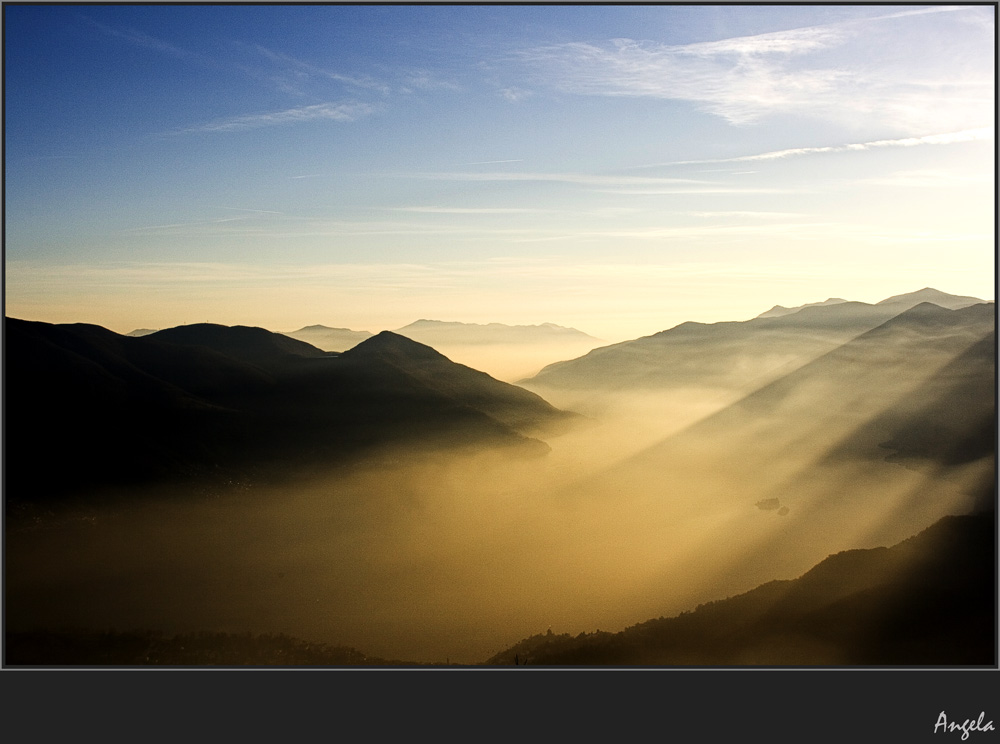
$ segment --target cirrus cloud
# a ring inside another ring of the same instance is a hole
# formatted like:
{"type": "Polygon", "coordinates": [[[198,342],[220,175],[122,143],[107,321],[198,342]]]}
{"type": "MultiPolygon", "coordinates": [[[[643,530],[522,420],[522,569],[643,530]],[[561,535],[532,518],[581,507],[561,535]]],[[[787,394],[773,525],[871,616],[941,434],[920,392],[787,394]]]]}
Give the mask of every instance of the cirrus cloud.
{"type": "Polygon", "coordinates": [[[228,132],[249,130],[319,120],[327,120],[343,122],[350,122],[372,114],[375,110],[374,106],[363,102],[353,101],[338,102],[330,102],[258,114],[243,115],[216,120],[182,130],[183,133],[200,132],[228,132]]]}
{"type": "Polygon", "coordinates": [[[942,44],[939,29],[945,23],[960,24],[980,17],[957,11],[979,11],[965,7],[909,10],[866,19],[678,45],[621,38],[598,42],[572,42],[522,49],[514,55],[534,85],[576,95],[645,98],[691,102],[701,110],[739,126],[753,124],[775,114],[787,114],[860,125],[878,124],[901,134],[916,131],[962,129],[991,125],[994,110],[993,35],[987,24],[961,26],[966,44],[942,44]],[[933,22],[919,18],[933,12],[937,15],[933,22]]]}

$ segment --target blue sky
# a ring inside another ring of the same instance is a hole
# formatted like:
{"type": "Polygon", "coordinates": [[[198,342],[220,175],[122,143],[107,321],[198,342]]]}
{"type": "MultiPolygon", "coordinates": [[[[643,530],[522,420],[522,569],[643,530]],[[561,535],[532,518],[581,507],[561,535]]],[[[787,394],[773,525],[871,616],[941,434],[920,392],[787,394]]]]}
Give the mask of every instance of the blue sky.
{"type": "Polygon", "coordinates": [[[795,305],[835,296],[870,301],[925,287],[994,298],[995,6],[170,6],[4,6],[6,314],[51,322],[94,322],[121,332],[205,321],[289,330],[313,323],[378,331],[426,318],[472,322],[561,323],[613,341],[645,335],[690,319],[706,322],[750,318],[774,304],[795,305]]]}

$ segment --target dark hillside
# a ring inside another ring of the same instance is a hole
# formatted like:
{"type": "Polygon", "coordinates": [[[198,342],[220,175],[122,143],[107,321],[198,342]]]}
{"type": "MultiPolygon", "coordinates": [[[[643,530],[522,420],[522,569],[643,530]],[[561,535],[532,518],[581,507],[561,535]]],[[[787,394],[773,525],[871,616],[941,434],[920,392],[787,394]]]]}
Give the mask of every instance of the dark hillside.
{"type": "Polygon", "coordinates": [[[533,665],[597,665],[724,666],[739,665],[794,666],[917,665],[992,665],[996,663],[995,624],[996,573],[993,512],[945,518],[918,535],[889,548],[847,551],[831,556],[797,579],[771,582],[739,596],[709,603],[675,617],[650,620],[616,633],[532,636],[488,660],[488,664],[514,664],[514,657],[533,665]]]}
{"type": "Polygon", "coordinates": [[[206,477],[222,481],[273,476],[299,469],[321,467],[362,450],[396,444],[513,446],[540,453],[547,447],[525,435],[567,422],[573,416],[553,408],[537,396],[450,361],[432,349],[394,334],[382,334],[342,356],[263,329],[204,324],[170,329],[140,337],[124,337],[97,326],[59,326],[7,318],[6,323],[8,467],[4,468],[10,499],[43,500],[101,487],[206,477]]]}

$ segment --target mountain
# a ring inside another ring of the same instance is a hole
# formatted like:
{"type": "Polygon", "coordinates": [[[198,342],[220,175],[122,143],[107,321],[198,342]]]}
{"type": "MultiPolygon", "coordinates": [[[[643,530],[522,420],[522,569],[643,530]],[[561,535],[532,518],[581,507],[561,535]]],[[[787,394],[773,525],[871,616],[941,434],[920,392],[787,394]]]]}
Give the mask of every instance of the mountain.
{"type": "Polygon", "coordinates": [[[892,298],[874,305],[858,302],[821,303],[781,315],[755,318],[747,321],[706,324],[687,322],[654,335],[595,349],[582,357],[549,365],[532,378],[521,381],[524,386],[544,394],[559,390],[582,390],[621,391],[692,387],[725,391],[748,391],[781,377],[926,300],[928,296],[937,299],[940,306],[966,307],[972,304],[993,305],[973,298],[955,297],[929,289],[892,298]]]}
{"type": "MultiPolygon", "coordinates": [[[[807,452],[820,464],[844,458],[884,459],[892,453],[931,458],[941,467],[993,456],[991,422],[995,408],[995,306],[981,303],[952,311],[924,302],[769,383],[646,451],[640,459],[654,460],[677,448],[705,449],[701,443],[724,441],[730,443],[720,456],[731,462],[790,462],[807,452]]],[[[794,479],[783,488],[795,492],[794,479]]],[[[816,472],[806,468],[806,479],[816,472]]]]}
{"type": "Polygon", "coordinates": [[[878,415],[858,429],[829,454],[830,458],[864,455],[916,465],[925,464],[938,468],[961,465],[992,456],[996,448],[996,336],[989,330],[984,336],[953,358],[911,392],[883,409],[878,415]]]}
{"type": "Polygon", "coordinates": [[[822,302],[810,303],[792,308],[788,308],[780,305],[776,305],[769,310],[757,316],[759,318],[776,317],[791,314],[807,307],[813,307],[844,303],[847,301],[839,298],[830,298],[822,302]]]}
{"type": "Polygon", "coordinates": [[[595,349],[582,357],[549,365],[523,384],[533,389],[584,389],[633,391],[687,386],[735,390],[761,384],[815,358],[892,317],[897,311],[856,302],[847,302],[828,306],[806,308],[789,315],[738,322],[734,321],[708,324],[688,322],[650,336],[595,349]]]}
{"type": "Polygon", "coordinates": [[[231,326],[203,323],[176,327],[160,331],[151,336],[154,340],[188,347],[209,349],[234,359],[253,363],[265,368],[293,363],[300,358],[327,358],[334,355],[329,352],[325,352],[310,344],[256,327],[231,326]]]}
{"type": "Polygon", "coordinates": [[[434,347],[457,345],[502,344],[543,344],[557,342],[600,342],[595,338],[575,329],[548,323],[537,325],[507,325],[499,323],[478,324],[422,319],[394,331],[399,334],[434,347]]]}
{"type": "Polygon", "coordinates": [[[319,467],[358,452],[404,443],[426,446],[498,446],[539,453],[548,447],[531,436],[570,424],[575,415],[555,409],[538,396],[452,362],[426,346],[386,331],[343,354],[326,352],[300,341],[259,328],[202,324],[168,329],[141,337],[126,337],[92,325],[54,325],[7,318],[5,322],[6,361],[7,495],[16,500],[41,500],[107,486],[210,477],[219,480],[278,477],[301,468],[319,467]]]}
{"type": "Polygon", "coordinates": [[[958,309],[985,302],[978,298],[967,296],[957,296],[948,294],[932,288],[925,288],[915,292],[890,297],[877,303],[879,305],[900,307],[906,309],[920,303],[927,302],[949,309],[958,309]]]}
{"type": "Polygon", "coordinates": [[[147,329],[144,328],[140,329],[136,329],[125,335],[132,337],[139,337],[151,334],[156,332],[156,329],[147,329]]]}
{"type": "Polygon", "coordinates": [[[342,361],[370,373],[377,366],[382,366],[387,372],[402,370],[427,389],[441,395],[456,399],[518,431],[542,435],[563,430],[567,424],[579,420],[576,415],[557,410],[538,395],[513,385],[499,381],[485,373],[453,362],[431,347],[390,331],[384,331],[342,354],[342,361]]]}
{"type": "MultiPolygon", "coordinates": [[[[949,310],[930,303],[921,303],[895,316],[780,378],[752,392],[725,410],[697,424],[694,428],[716,426],[721,419],[731,418],[735,413],[766,417],[776,421],[780,415],[801,416],[807,410],[816,416],[829,416],[844,407],[863,416],[867,411],[879,411],[901,396],[918,394],[918,386],[995,333],[994,305],[988,304],[971,305],[958,310],[949,310]]],[[[977,364],[977,373],[990,374],[990,366],[977,364]]],[[[733,423],[727,420],[722,426],[729,427],[733,423]]]]}
{"type": "Polygon", "coordinates": [[[296,331],[286,332],[283,335],[303,341],[323,350],[330,351],[344,351],[371,337],[373,334],[367,331],[358,331],[341,328],[333,328],[321,325],[312,325],[300,329],[296,331]]]}
{"type": "MultiPolygon", "coordinates": [[[[621,505],[643,504],[646,521],[628,525],[630,531],[663,538],[662,571],[629,597],[627,605],[646,612],[655,596],[679,610],[706,600],[708,586],[723,594],[737,594],[778,576],[796,575],[847,543],[857,547],[894,544],[948,514],[963,513],[995,499],[995,456],[992,413],[995,409],[994,305],[982,303],[951,311],[925,302],[906,311],[635,452],[613,462],[559,496],[571,503],[598,504],[613,498],[621,505]]],[[[842,304],[810,310],[821,313],[849,307],[842,304]]]]}
{"type": "Polygon", "coordinates": [[[796,579],[773,581],[740,595],[702,605],[675,617],[650,620],[617,632],[535,635],[494,656],[484,663],[544,665],[786,666],[907,665],[993,666],[996,658],[995,615],[996,580],[994,530],[995,512],[946,517],[915,536],[890,547],[844,551],[830,556],[796,579]]]}

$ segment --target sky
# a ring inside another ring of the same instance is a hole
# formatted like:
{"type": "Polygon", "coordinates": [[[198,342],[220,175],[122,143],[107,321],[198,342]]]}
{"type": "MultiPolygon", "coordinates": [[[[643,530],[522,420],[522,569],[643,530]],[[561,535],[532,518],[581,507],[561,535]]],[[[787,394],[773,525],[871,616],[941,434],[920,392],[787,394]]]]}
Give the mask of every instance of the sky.
{"type": "Polygon", "coordinates": [[[993,300],[995,281],[995,5],[373,6],[79,5],[4,6],[5,315],[56,323],[88,322],[122,333],[207,321],[288,331],[314,324],[378,332],[422,318],[475,323],[558,323],[613,341],[648,335],[686,321],[746,320],[776,305],[794,306],[833,297],[871,302],[926,287],[993,300]]]}

